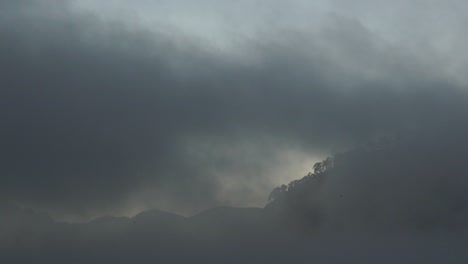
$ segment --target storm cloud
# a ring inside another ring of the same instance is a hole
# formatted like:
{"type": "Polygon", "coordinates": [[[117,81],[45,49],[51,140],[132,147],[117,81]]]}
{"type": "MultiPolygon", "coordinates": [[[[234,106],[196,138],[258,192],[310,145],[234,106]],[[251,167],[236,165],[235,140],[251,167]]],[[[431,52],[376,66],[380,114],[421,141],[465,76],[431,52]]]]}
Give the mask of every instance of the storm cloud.
{"type": "MultiPolygon", "coordinates": [[[[76,7],[77,2],[21,0],[0,2],[0,99],[2,128],[0,132],[0,198],[43,209],[57,216],[89,217],[108,213],[123,214],[155,207],[186,213],[221,204],[242,206],[263,205],[272,187],[305,174],[303,167],[335,151],[340,151],[381,135],[428,135],[439,140],[465,140],[467,126],[463,120],[468,110],[464,79],[458,74],[465,67],[457,61],[447,61],[443,51],[426,46],[416,47],[402,42],[402,35],[395,41],[389,40],[377,30],[348,14],[326,14],[312,29],[293,23],[267,27],[263,24],[255,30],[224,33],[220,45],[217,38],[188,33],[184,25],[166,24],[156,20],[153,28],[123,19],[111,19],[89,9],[76,7]]],[[[181,5],[167,10],[181,10],[181,14],[197,8],[181,5]]],[[[251,22],[232,19],[231,26],[237,22],[245,28],[251,22]]]]}

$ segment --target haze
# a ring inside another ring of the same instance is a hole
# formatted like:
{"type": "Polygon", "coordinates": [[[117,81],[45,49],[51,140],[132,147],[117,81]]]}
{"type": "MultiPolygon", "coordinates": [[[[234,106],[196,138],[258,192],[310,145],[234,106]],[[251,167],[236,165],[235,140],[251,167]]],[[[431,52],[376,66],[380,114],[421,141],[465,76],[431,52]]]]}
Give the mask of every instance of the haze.
{"type": "MultiPolygon", "coordinates": [[[[367,208],[363,200],[374,199],[389,209],[382,216],[406,215],[400,205],[405,204],[424,209],[422,215],[449,214],[439,208],[453,208],[447,204],[468,202],[463,194],[468,186],[463,165],[467,160],[468,125],[465,121],[468,110],[466,29],[468,2],[455,0],[365,1],[324,0],[314,1],[267,1],[185,0],[171,1],[121,0],[107,1],[85,0],[0,0],[0,147],[0,208],[12,215],[6,227],[26,215],[13,213],[19,210],[33,210],[30,226],[36,225],[35,214],[42,214],[53,223],[38,240],[47,246],[52,233],[75,233],[54,224],[83,225],[101,217],[128,217],[126,221],[142,212],[158,209],[190,218],[220,206],[243,208],[274,208],[290,216],[289,202],[272,202],[267,199],[273,189],[309,174],[317,162],[342,153],[355,153],[353,158],[347,156],[342,166],[328,172],[330,179],[314,199],[327,208],[327,225],[367,208]],[[425,208],[425,201],[440,201],[433,191],[442,185],[458,196],[425,208]],[[359,151],[389,141],[391,146],[372,156],[359,151]],[[394,166],[408,169],[403,172],[393,171],[394,166]],[[432,167],[437,163],[446,169],[441,171],[432,167]],[[395,183],[400,180],[406,182],[405,188],[395,183]],[[350,198],[335,200],[345,193],[350,198]]],[[[212,231],[205,224],[220,216],[181,223],[201,237],[212,231]]],[[[234,220],[240,215],[256,215],[257,211],[228,212],[222,216],[234,220]]],[[[357,213],[351,228],[355,232],[366,221],[357,213]]],[[[451,235],[449,239],[456,248],[465,239],[451,235]]],[[[85,227],[91,237],[103,235],[85,227]]],[[[405,236],[418,241],[424,241],[405,232],[405,236]]],[[[75,235],[60,239],[74,241],[75,235]]],[[[143,222],[142,230],[153,225],[143,222]]],[[[141,233],[129,231],[136,239],[141,233]]],[[[380,259],[376,252],[371,262],[380,259]]],[[[175,224],[177,232],[184,228],[175,224]]]]}

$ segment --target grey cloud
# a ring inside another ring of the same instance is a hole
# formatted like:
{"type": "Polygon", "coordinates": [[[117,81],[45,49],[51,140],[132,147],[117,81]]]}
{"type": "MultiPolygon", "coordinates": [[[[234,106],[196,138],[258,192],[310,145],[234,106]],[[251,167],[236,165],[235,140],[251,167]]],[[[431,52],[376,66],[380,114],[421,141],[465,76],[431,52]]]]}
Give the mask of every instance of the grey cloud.
{"type": "Polygon", "coordinates": [[[120,210],[129,199],[142,199],[134,202],[180,211],[190,208],[197,210],[234,199],[219,190],[226,187],[226,182],[245,192],[240,203],[260,204],[274,184],[269,173],[276,167],[286,166],[279,154],[292,148],[317,155],[365,141],[376,134],[401,133],[412,129],[416,131],[439,131],[441,135],[455,127],[460,134],[467,129],[460,121],[466,113],[466,93],[437,71],[437,65],[431,65],[387,43],[371,32],[356,20],[335,17],[317,34],[296,30],[274,30],[244,44],[245,57],[236,58],[177,31],[154,34],[127,26],[123,23],[107,23],[92,14],[73,11],[64,4],[48,13],[49,5],[31,1],[0,3],[3,11],[0,17],[0,36],[1,103],[2,111],[0,191],[5,198],[41,207],[60,213],[76,215],[94,212],[120,210]],[[241,142],[245,145],[236,152],[231,150],[241,142]],[[242,159],[251,150],[258,154],[242,159]],[[26,2],[29,10],[42,10],[38,12],[26,12],[26,2]],[[198,145],[203,152],[192,150],[198,145]]]}
{"type": "MultiPolygon", "coordinates": [[[[270,9],[289,11],[266,15],[249,7],[249,18],[241,22],[237,16],[252,3],[240,2],[228,23],[239,30],[206,38],[186,30],[178,19],[209,9],[203,22],[219,21],[233,5],[219,1],[205,1],[184,6],[181,0],[163,10],[173,14],[177,23],[172,26],[155,24],[156,30],[136,26],[125,17],[119,21],[110,21],[99,13],[76,9],[76,1],[40,0],[0,1],[0,207],[0,262],[11,263],[155,263],[219,263],[298,262],[339,263],[466,263],[467,179],[468,127],[465,121],[468,111],[468,91],[452,67],[460,71],[465,67],[448,61],[453,57],[462,57],[463,46],[451,52],[450,57],[414,43],[412,37],[389,43],[368,20],[352,16],[364,6],[374,10],[369,1],[359,1],[350,6],[339,1],[331,1],[344,9],[329,16],[316,28],[298,27],[292,13],[299,7],[276,0],[270,9]],[[220,207],[202,211],[218,205],[263,207],[272,187],[300,177],[318,158],[348,149],[353,149],[335,157],[335,166],[322,174],[297,182],[282,199],[275,199],[264,208],[242,208],[220,207]],[[131,215],[149,208],[158,208],[189,215],[202,210],[190,218],[153,209],[131,217],[102,217],[89,222],[67,223],[56,220],[85,220],[106,214],[131,215]],[[255,22],[283,14],[278,23],[257,30],[255,22]],[[380,138],[389,139],[390,145],[369,147],[368,142],[380,138]],[[216,42],[222,38],[231,45],[224,46],[216,42]],[[253,34],[244,39],[245,30],[253,34]]],[[[413,6],[408,12],[422,18],[413,6]]],[[[394,7],[409,5],[398,1],[394,7]]],[[[198,25],[196,30],[208,29],[198,25]]]]}

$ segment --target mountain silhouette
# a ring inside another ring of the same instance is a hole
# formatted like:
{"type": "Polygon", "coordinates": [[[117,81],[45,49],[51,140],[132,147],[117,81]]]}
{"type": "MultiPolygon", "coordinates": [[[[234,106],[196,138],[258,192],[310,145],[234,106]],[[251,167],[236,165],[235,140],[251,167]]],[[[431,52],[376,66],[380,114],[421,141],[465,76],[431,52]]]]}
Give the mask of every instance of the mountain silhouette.
{"type": "Polygon", "coordinates": [[[409,142],[396,142],[383,146],[378,144],[359,148],[330,157],[316,164],[309,173],[302,178],[277,187],[271,192],[268,204],[263,208],[243,208],[219,207],[210,209],[190,217],[186,217],[159,210],[149,210],[132,217],[102,217],[86,223],[59,223],[43,213],[5,203],[0,205],[0,259],[2,263],[264,263],[290,263],[308,261],[319,263],[464,263],[468,261],[468,256],[463,246],[468,239],[468,195],[467,162],[468,152],[463,148],[450,147],[450,152],[435,148],[428,152],[424,145],[413,140],[409,142]]]}

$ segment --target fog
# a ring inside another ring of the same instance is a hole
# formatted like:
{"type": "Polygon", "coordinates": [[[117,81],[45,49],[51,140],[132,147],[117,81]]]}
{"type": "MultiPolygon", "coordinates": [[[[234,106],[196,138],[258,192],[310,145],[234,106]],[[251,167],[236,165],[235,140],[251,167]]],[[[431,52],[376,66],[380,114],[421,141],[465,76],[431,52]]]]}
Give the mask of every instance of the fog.
{"type": "Polygon", "coordinates": [[[236,261],[254,262],[254,256],[284,264],[290,257],[299,262],[312,254],[320,262],[344,262],[348,258],[370,263],[386,261],[393,263],[402,255],[408,264],[427,260],[460,263],[465,256],[462,249],[466,219],[466,172],[468,128],[464,121],[468,108],[464,31],[466,3],[459,1],[322,1],[185,1],[0,0],[0,121],[0,205],[3,253],[21,263],[36,260],[67,262],[73,248],[78,248],[76,262],[118,261],[127,263],[142,254],[142,262],[153,261],[162,250],[161,261],[177,254],[180,260],[227,262],[228,251],[238,252],[236,261]],[[313,165],[329,156],[344,160],[324,174],[327,181],[318,187],[305,178],[300,188],[287,190],[280,200],[267,200],[272,189],[314,172],[313,165]],[[27,249],[34,253],[15,258],[27,249]]]}

